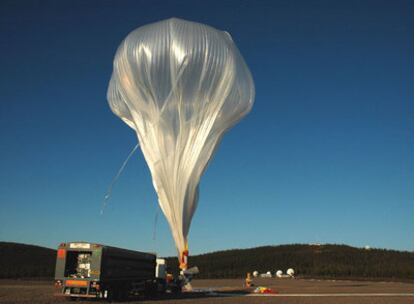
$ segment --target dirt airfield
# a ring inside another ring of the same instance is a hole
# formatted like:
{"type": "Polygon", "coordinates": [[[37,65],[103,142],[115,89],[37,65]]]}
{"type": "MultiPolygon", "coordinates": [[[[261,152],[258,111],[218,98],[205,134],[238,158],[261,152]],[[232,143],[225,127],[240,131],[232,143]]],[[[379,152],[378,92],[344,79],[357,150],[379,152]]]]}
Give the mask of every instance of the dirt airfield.
{"type": "MultiPolygon", "coordinates": [[[[193,280],[194,293],[183,293],[180,297],[165,296],[155,299],[135,298],[123,303],[163,304],[172,303],[229,303],[253,304],[266,303],[297,304],[320,303],[324,304],[361,303],[376,303],[380,304],[391,303],[414,303],[414,283],[386,282],[350,281],[328,280],[292,279],[255,279],[254,286],[267,286],[277,293],[268,295],[257,295],[252,293],[254,287],[247,289],[243,287],[244,280],[221,280],[193,280]]],[[[61,297],[54,297],[53,281],[4,280],[0,280],[0,303],[37,303],[41,304],[54,303],[74,303],[61,297]]],[[[83,300],[78,302],[84,304],[104,302],[106,301],[89,301],[83,300]]]]}

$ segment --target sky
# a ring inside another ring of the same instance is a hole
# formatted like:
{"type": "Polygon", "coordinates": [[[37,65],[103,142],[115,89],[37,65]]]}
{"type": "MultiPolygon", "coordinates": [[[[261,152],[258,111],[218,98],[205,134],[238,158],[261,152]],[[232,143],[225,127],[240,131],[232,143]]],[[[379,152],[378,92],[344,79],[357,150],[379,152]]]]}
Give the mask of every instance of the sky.
{"type": "Polygon", "coordinates": [[[230,33],[251,70],[256,85],[256,99],[251,113],[225,135],[212,161],[201,179],[199,204],[189,234],[190,255],[226,249],[297,243],[331,243],[414,251],[414,17],[414,1],[158,1],[0,1],[0,241],[18,242],[56,248],[60,242],[82,240],[173,256],[176,252],[168,226],[159,208],[148,168],[140,150],[134,154],[115,186],[104,213],[100,214],[103,198],[111,181],[137,141],[135,133],[109,110],[106,97],[115,51],[127,34],[142,25],[173,17],[204,23],[230,33]]]}

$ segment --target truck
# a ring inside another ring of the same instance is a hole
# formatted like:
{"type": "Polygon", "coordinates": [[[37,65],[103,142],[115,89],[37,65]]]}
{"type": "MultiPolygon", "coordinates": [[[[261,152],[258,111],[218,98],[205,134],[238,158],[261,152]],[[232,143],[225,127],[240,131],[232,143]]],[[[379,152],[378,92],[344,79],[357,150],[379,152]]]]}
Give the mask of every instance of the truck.
{"type": "Polygon", "coordinates": [[[112,300],[121,300],[133,295],[154,295],[161,292],[166,292],[168,288],[175,292],[182,290],[179,282],[167,284],[166,275],[166,265],[164,259],[157,259],[155,254],[123,249],[99,244],[84,242],[69,242],[60,244],[57,251],[56,267],[55,272],[55,286],[57,290],[56,295],[66,296],[73,299],[80,298],[98,298],[112,300]]]}

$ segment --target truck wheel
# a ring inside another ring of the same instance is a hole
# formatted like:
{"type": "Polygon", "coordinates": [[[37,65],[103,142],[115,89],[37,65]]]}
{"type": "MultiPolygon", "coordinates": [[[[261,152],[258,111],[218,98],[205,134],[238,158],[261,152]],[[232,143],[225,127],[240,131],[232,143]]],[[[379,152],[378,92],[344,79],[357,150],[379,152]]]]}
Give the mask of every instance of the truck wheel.
{"type": "Polygon", "coordinates": [[[125,301],[127,300],[129,295],[129,291],[127,289],[123,288],[124,289],[120,289],[118,293],[118,300],[121,301],[125,301]]]}
{"type": "Polygon", "coordinates": [[[116,289],[109,289],[108,292],[107,297],[107,301],[111,302],[119,300],[119,298],[118,293],[116,289]]]}
{"type": "Polygon", "coordinates": [[[172,292],[175,294],[180,294],[181,292],[181,288],[177,286],[175,286],[172,288],[172,292]]]}
{"type": "Polygon", "coordinates": [[[155,297],[157,294],[157,288],[156,283],[155,285],[152,281],[151,283],[147,283],[145,287],[145,295],[149,297],[155,297]]]}

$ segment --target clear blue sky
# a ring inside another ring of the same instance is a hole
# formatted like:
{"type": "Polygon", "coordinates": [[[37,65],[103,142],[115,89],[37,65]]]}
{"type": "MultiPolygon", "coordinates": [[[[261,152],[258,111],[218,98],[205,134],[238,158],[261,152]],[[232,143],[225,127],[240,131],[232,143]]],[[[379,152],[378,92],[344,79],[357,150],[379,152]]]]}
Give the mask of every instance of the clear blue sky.
{"type": "Polygon", "coordinates": [[[103,197],[111,180],[136,142],[134,132],[111,113],[105,98],[115,51],[122,39],[132,30],[147,23],[173,17],[202,22],[230,32],[250,67],[256,83],[256,102],[250,115],[226,135],[201,182],[199,206],[190,231],[190,253],[200,253],[224,249],[288,243],[337,243],[414,251],[414,1],[148,1],[142,1],[0,1],[0,240],[20,242],[56,247],[60,241],[84,240],[143,250],[156,251],[163,255],[175,255],[176,251],[166,222],[160,213],[154,240],[154,218],[158,209],[149,171],[140,151],[133,157],[114,189],[112,198],[103,216],[99,214],[103,197]]]}

